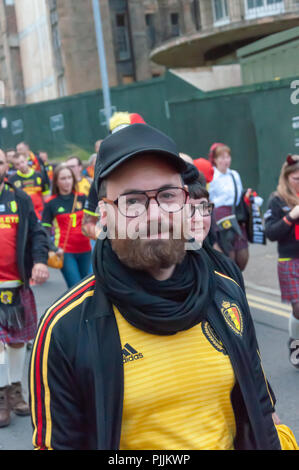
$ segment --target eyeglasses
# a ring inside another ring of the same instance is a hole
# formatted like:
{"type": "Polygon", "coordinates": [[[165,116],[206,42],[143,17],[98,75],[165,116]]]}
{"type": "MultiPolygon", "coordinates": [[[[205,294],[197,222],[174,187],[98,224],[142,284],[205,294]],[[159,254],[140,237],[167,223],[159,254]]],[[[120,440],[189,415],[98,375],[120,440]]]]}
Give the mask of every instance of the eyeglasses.
{"type": "Polygon", "coordinates": [[[205,217],[211,216],[214,208],[214,204],[210,202],[209,203],[205,202],[200,202],[202,203],[194,204],[190,204],[191,208],[190,218],[191,216],[192,218],[195,214],[197,209],[199,212],[200,216],[205,217]]]}
{"type": "Polygon", "coordinates": [[[149,204],[151,199],[155,199],[159,207],[167,213],[174,213],[182,210],[187,200],[188,193],[184,188],[174,187],[168,187],[166,188],[156,189],[144,191],[134,191],[120,195],[115,201],[110,200],[106,198],[102,198],[103,201],[109,204],[115,204],[118,208],[119,212],[126,217],[131,218],[140,216],[148,210],[149,204]],[[155,195],[149,197],[147,193],[155,192],[155,195]]]}

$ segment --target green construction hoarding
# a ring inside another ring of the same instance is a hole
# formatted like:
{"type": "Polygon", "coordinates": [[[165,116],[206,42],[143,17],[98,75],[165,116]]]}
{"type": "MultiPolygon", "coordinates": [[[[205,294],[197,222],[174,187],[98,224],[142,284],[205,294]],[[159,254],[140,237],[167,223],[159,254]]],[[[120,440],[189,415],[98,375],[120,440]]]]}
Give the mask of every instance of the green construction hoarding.
{"type": "MultiPolygon", "coordinates": [[[[245,187],[254,187],[265,199],[275,189],[281,166],[288,153],[299,153],[299,77],[295,77],[258,84],[204,93],[168,71],[164,77],[111,89],[111,101],[116,110],[140,113],[149,124],[160,129],[172,137],[177,143],[180,151],[189,154],[194,158],[207,157],[209,148],[213,142],[223,142],[230,146],[232,153],[232,167],[240,172],[245,187]]],[[[15,146],[19,141],[27,141],[34,151],[44,149],[55,159],[82,152],[92,154],[95,140],[107,137],[107,128],[103,119],[103,102],[102,91],[95,91],[41,103],[12,107],[0,107],[0,146],[5,149],[15,146]]]]}

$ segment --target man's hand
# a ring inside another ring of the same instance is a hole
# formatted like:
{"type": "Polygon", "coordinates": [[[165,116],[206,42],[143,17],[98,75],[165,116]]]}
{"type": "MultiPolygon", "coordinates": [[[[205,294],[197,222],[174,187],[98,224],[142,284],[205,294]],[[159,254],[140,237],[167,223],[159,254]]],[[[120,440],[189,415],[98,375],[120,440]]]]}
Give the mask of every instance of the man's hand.
{"type": "Polygon", "coordinates": [[[49,277],[49,273],[47,265],[46,265],[42,263],[36,263],[33,267],[32,271],[32,275],[31,277],[33,281],[37,284],[43,284],[49,277]]]}
{"type": "Polygon", "coordinates": [[[91,239],[96,240],[96,225],[98,222],[99,218],[98,216],[94,216],[85,213],[83,217],[82,226],[81,230],[82,230],[83,235],[84,235],[91,239]]]}
{"type": "Polygon", "coordinates": [[[288,213],[290,214],[288,214],[291,219],[295,220],[299,218],[299,205],[297,205],[288,213]]]}
{"type": "Polygon", "coordinates": [[[272,418],[275,425],[280,425],[281,423],[280,419],[275,411],[272,415],[272,418]]]}
{"type": "Polygon", "coordinates": [[[55,252],[57,256],[58,256],[62,257],[64,254],[64,252],[62,248],[57,248],[59,249],[55,252]]]}
{"type": "MultiPolygon", "coordinates": [[[[95,230],[96,224],[97,223],[90,222],[88,223],[84,223],[86,224],[82,225],[82,231],[83,235],[87,236],[87,237],[92,239],[95,240],[96,238],[95,230]]],[[[97,222],[96,220],[95,222],[97,222]]]]}

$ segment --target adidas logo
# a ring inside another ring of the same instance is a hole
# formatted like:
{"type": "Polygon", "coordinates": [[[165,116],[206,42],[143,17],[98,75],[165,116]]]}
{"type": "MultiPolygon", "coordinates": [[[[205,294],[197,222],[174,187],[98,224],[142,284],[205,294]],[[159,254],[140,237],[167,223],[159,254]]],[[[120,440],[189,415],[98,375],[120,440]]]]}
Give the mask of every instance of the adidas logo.
{"type": "Polygon", "coordinates": [[[123,358],[123,363],[131,362],[143,358],[143,354],[142,353],[138,353],[134,348],[127,343],[122,350],[123,358]]]}

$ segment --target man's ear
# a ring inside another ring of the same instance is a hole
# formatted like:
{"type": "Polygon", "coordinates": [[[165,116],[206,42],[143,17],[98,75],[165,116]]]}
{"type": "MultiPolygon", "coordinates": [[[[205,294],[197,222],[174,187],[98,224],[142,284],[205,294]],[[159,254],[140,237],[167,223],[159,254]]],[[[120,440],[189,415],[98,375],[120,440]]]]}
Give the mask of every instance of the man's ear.
{"type": "Polygon", "coordinates": [[[98,204],[98,205],[100,212],[100,217],[102,227],[107,226],[107,214],[106,205],[104,201],[102,200],[100,200],[98,204]]]}
{"type": "Polygon", "coordinates": [[[189,201],[190,198],[188,185],[184,185],[184,188],[187,192],[188,193],[186,202],[190,202],[189,201]]]}

